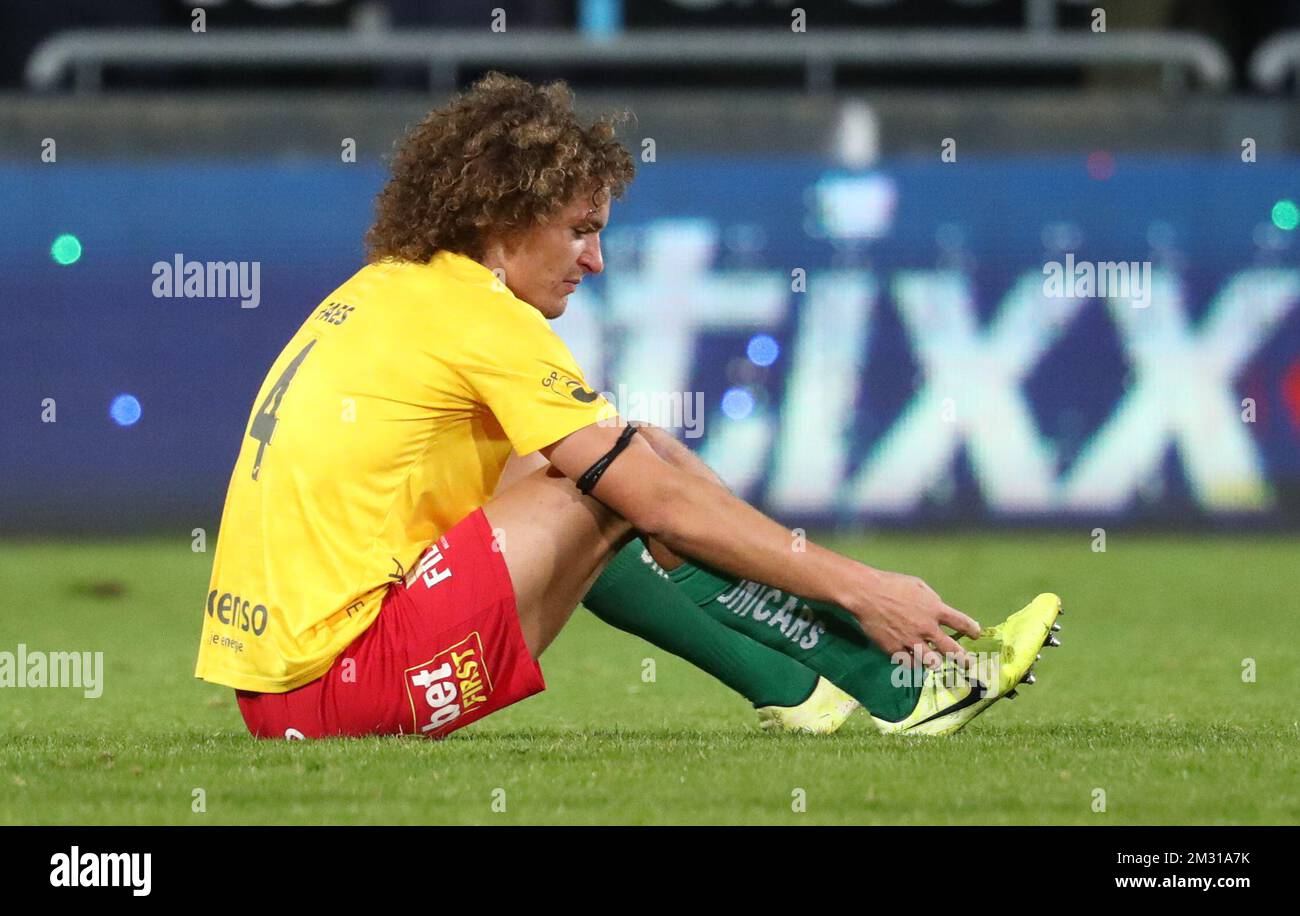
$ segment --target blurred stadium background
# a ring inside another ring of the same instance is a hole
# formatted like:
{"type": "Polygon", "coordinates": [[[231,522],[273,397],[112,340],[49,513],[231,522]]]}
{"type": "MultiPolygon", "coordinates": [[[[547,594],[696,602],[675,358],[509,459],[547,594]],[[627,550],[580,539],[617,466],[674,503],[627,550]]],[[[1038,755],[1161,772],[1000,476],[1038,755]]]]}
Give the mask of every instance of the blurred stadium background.
{"type": "MultiPolygon", "coordinates": [[[[362,263],[362,239],[393,143],[404,127],[490,69],[572,83],[582,111],[632,110],[623,134],[640,171],[605,235],[606,273],[583,284],[558,327],[591,378],[633,414],[676,427],[746,497],[787,523],[838,536],[839,549],[926,577],[958,607],[1003,608],[1021,592],[1055,588],[1093,617],[1092,653],[1062,654],[1059,673],[1093,673],[1115,692],[1059,696],[1020,720],[1056,729],[1053,718],[1240,721],[1243,656],[1294,670],[1275,634],[1294,621],[1300,492],[1300,115],[1300,3],[830,0],[814,4],[733,0],[547,0],[443,3],[414,0],[27,1],[0,6],[0,209],[6,217],[0,371],[0,554],[11,604],[0,642],[109,648],[111,675],[138,693],[92,705],[27,695],[2,720],[15,737],[79,729],[105,743],[13,744],[11,799],[0,820],[186,820],[189,808],[161,811],[118,775],[58,775],[133,754],[130,732],[239,735],[233,703],[188,679],[208,560],[190,552],[194,528],[212,538],[253,396],[278,351],[309,311],[362,263]],[[257,307],[228,298],[158,298],[153,265],[176,260],[259,263],[257,307]],[[1044,267],[1066,260],[1150,264],[1150,298],[1044,296],[1044,267]],[[1097,533],[1142,528],[1149,537],[1097,574],[1097,533]],[[101,601],[127,593],[134,616],[108,619],[101,601]],[[1172,631],[1178,642],[1151,666],[1136,650],[1155,651],[1172,631]],[[863,540],[883,528],[920,539],[863,540]],[[1204,685],[1193,698],[1170,675],[1204,685]],[[673,394],[693,398],[675,418],[673,394]],[[86,809],[64,802],[86,790],[86,809]]],[[[1279,673],[1248,709],[1268,725],[1255,733],[1065,732],[1054,752],[1020,762],[1058,783],[1110,745],[1127,760],[1147,746],[1162,763],[1133,777],[1129,820],[1295,820],[1294,767],[1294,692],[1279,673]],[[1247,765],[1264,791],[1224,788],[1247,765]],[[1201,808],[1187,808],[1189,766],[1201,808]]],[[[585,617],[573,628],[587,655],[557,644],[552,692],[471,731],[511,741],[514,729],[667,724],[662,708],[596,702],[578,686],[632,694],[641,652],[585,617]]],[[[947,820],[1088,820],[1088,808],[944,809],[943,779],[917,782],[897,763],[899,806],[841,820],[925,818],[927,792],[947,820]]],[[[669,797],[655,815],[627,808],[624,819],[759,819],[758,805],[674,807],[669,797]]],[[[231,775],[251,752],[292,791],[302,770],[285,751],[227,746],[231,775]]],[[[229,819],[322,819],[312,808],[260,808],[254,780],[229,819]]],[[[409,809],[374,809],[341,788],[351,818],[421,819],[409,809]]],[[[701,728],[740,721],[693,704],[690,692],[671,695],[701,728]]],[[[609,810],[565,796],[568,819],[606,819],[609,810]]],[[[178,765],[162,738],[158,751],[146,774],[178,765]]],[[[450,805],[462,773],[437,790],[450,805]]],[[[691,786],[717,792],[701,770],[691,786]]]]}
{"type": "Polygon", "coordinates": [[[1300,60],[1300,4],[1116,3],[1097,32],[1096,4],[1031,0],[846,0],[809,6],[801,33],[793,3],[710,0],[419,3],[414,0],[232,0],[204,5],[164,1],[6,3],[0,146],[10,235],[0,276],[6,301],[0,529],[11,534],[215,526],[242,425],[265,368],[306,312],[354,269],[390,146],[407,124],[488,69],[571,81],[583,110],[631,109],[625,136],[640,174],[608,231],[606,274],[585,285],[558,326],[595,382],[646,418],[672,423],[666,393],[703,392],[703,415],[677,421],[740,493],[793,524],[1110,524],[1294,526],[1300,518],[1300,282],[1295,231],[1300,124],[1293,87],[1300,60]],[[1043,299],[1043,266],[1070,253],[1076,260],[1150,262],[1155,306],[1144,311],[1116,299],[1043,299]],[[153,264],[175,260],[260,262],[261,300],[155,298],[153,264]],[[54,398],[56,422],[41,424],[45,398],[54,398]]]}

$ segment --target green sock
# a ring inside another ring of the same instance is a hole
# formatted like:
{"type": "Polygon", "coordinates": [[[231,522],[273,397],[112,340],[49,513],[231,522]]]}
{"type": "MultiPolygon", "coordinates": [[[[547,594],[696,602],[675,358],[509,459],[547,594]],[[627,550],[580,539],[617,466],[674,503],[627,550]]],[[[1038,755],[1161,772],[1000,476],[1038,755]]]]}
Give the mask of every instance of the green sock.
{"type": "Polygon", "coordinates": [[[615,555],[582,602],[595,615],[615,627],[642,638],[700,668],[749,700],[755,706],[796,706],[812,695],[819,675],[797,661],[726,626],[700,610],[652,560],[639,539],[635,539],[615,555]]]}
{"type": "Polygon", "coordinates": [[[807,600],[749,580],[744,580],[685,561],[667,575],[701,608],[713,619],[802,663],[857,699],[874,717],[897,722],[912,712],[919,698],[920,686],[910,686],[911,679],[896,687],[893,677],[895,668],[888,655],[865,635],[852,614],[833,604],[807,600]]]}

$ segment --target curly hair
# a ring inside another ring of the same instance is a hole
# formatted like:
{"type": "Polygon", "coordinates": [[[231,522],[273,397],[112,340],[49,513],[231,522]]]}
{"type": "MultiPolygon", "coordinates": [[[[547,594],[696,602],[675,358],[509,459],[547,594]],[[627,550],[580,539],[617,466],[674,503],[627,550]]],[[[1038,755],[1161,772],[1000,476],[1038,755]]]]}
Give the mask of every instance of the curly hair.
{"type": "Polygon", "coordinates": [[[633,158],[615,137],[615,122],[626,119],[626,113],[608,115],[585,127],[573,112],[571,91],[563,80],[540,86],[493,70],[444,107],[432,111],[398,143],[392,162],[392,176],[376,200],[376,220],[366,235],[367,260],[371,262],[387,259],[425,263],[440,249],[480,258],[488,238],[507,237],[541,223],[590,188],[594,205],[606,194],[620,198],[634,175],[633,158]]]}

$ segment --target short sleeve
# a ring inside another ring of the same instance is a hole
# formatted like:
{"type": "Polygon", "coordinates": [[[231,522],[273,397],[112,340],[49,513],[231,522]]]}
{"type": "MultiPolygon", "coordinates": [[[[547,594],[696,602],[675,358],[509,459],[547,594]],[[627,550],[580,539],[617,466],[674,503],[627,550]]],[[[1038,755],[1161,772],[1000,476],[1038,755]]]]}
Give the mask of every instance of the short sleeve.
{"type": "Polygon", "coordinates": [[[480,332],[468,341],[460,370],[476,398],[491,410],[518,454],[525,455],[552,444],[584,426],[617,416],[614,406],[589,386],[566,345],[539,314],[521,312],[532,307],[521,304],[508,319],[485,322],[480,332]]]}

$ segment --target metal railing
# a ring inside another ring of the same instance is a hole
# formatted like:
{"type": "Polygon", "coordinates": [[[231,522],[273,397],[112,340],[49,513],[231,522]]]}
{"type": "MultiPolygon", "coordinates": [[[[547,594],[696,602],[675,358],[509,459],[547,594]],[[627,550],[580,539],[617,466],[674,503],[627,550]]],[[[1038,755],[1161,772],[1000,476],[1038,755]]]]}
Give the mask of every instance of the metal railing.
{"type": "Polygon", "coordinates": [[[105,66],[264,67],[366,65],[400,65],[426,68],[432,89],[454,89],[462,67],[550,65],[564,67],[788,66],[802,68],[804,88],[810,92],[832,91],[838,66],[1018,69],[1053,69],[1065,66],[1159,66],[1168,86],[1180,85],[1179,76],[1192,72],[1209,90],[1227,89],[1233,75],[1228,57],[1214,41],[1192,33],[1134,32],[1108,34],[979,30],[840,31],[818,34],[783,32],[755,33],[717,30],[655,30],[630,32],[601,41],[567,31],[546,30],[517,34],[436,30],[370,31],[282,30],[193,33],[188,30],[135,29],[106,31],[74,30],[56,34],[38,45],[27,61],[24,80],[31,89],[49,90],[61,87],[70,73],[75,90],[90,92],[101,91],[105,66]]]}

